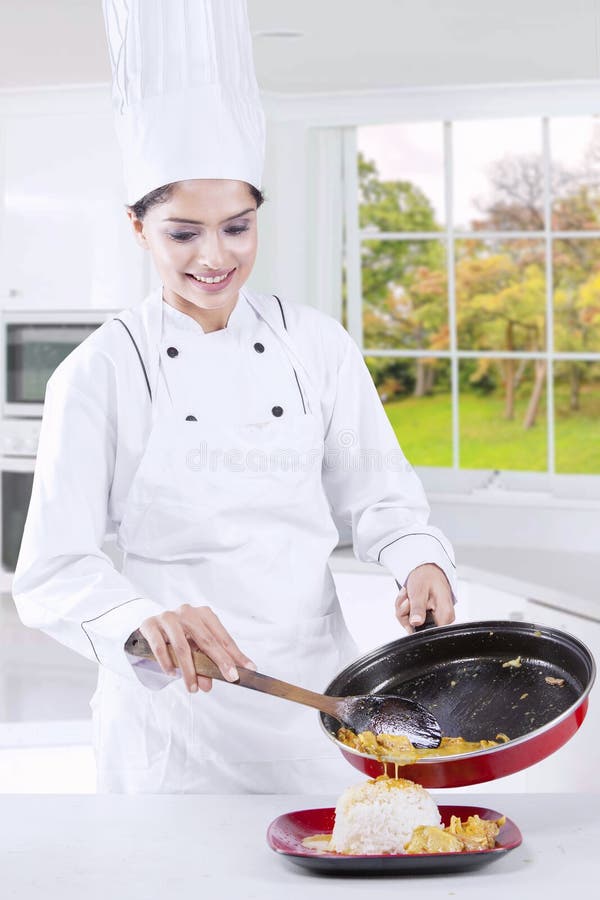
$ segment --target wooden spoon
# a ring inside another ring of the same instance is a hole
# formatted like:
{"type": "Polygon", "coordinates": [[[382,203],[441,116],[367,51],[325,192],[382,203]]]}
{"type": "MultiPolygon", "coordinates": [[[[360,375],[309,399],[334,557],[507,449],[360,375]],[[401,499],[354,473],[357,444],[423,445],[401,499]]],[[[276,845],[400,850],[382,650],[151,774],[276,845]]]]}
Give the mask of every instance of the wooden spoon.
{"type": "MultiPolygon", "coordinates": [[[[376,734],[405,735],[416,748],[433,748],[439,746],[441,739],[441,726],[426,708],[414,701],[392,695],[372,695],[341,697],[333,697],[317,693],[269,676],[238,666],[239,680],[229,683],[214,662],[199,650],[191,650],[197,674],[275,696],[314,708],[337,719],[340,723],[358,734],[368,730],[376,734]]],[[[156,660],[147,640],[136,630],[125,644],[126,651],[138,657],[156,660]]],[[[168,650],[174,666],[179,667],[177,657],[169,643],[168,650]]]]}

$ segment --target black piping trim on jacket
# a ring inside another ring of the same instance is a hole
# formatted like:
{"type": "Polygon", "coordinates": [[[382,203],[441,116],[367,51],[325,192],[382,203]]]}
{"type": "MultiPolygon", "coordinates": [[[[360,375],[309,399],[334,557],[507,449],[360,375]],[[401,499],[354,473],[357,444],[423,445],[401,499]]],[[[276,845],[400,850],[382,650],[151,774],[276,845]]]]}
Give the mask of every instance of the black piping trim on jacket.
{"type": "Polygon", "coordinates": [[[276,296],[278,295],[273,295],[277,301],[279,305],[280,311],[282,317],[284,328],[287,332],[287,325],[282,305],[280,299],[276,296]]]}
{"type": "Polygon", "coordinates": [[[301,387],[298,378],[297,373],[295,369],[293,369],[296,381],[301,398],[304,412],[305,415],[307,412],[301,387]]]}
{"type": "Polygon", "coordinates": [[[115,321],[120,322],[126,330],[134,346],[136,351],[142,368],[148,391],[151,402],[152,400],[152,394],[150,385],[145,365],[142,358],[140,351],[136,342],[130,330],[123,320],[115,316],[115,321]]]}
{"type": "Polygon", "coordinates": [[[84,626],[85,625],[98,619],[120,607],[136,600],[143,599],[140,597],[134,597],[129,600],[117,605],[110,609],[89,620],[81,621],[81,628],[88,639],[98,663],[101,664],[101,662],[96,651],[93,643],[89,635],[84,626]]]}
{"type": "Polygon", "coordinates": [[[377,561],[380,562],[381,556],[384,550],[385,550],[394,543],[400,540],[414,536],[426,536],[432,538],[438,542],[444,551],[454,569],[457,567],[447,552],[442,542],[434,535],[425,532],[421,533],[416,532],[407,535],[403,535],[395,539],[382,547],[378,554],[377,561]]]}
{"type": "MultiPolygon", "coordinates": [[[[295,368],[293,366],[293,370],[298,389],[303,407],[304,414],[308,413],[307,412],[303,394],[295,368]]],[[[281,301],[277,295],[273,295],[278,303],[283,323],[284,328],[287,332],[287,325],[281,301]]]]}

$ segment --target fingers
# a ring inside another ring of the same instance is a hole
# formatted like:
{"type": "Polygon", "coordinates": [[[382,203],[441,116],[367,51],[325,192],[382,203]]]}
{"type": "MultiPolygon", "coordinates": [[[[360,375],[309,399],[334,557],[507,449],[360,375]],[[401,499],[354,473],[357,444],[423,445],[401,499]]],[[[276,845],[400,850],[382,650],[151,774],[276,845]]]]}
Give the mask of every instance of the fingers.
{"type": "Polygon", "coordinates": [[[197,678],[198,687],[204,692],[207,693],[211,690],[213,682],[212,679],[204,676],[198,675],[197,678]]]}
{"type": "Polygon", "coordinates": [[[428,608],[434,610],[435,606],[427,584],[424,580],[417,580],[414,587],[410,584],[410,596],[407,589],[409,585],[402,587],[396,599],[396,615],[401,624],[408,633],[413,633],[415,627],[424,623],[428,608]]]}
{"type": "Polygon", "coordinates": [[[447,578],[443,571],[438,567],[434,565],[423,566],[426,571],[426,577],[431,577],[430,591],[430,603],[428,607],[433,610],[434,620],[437,626],[450,624],[455,618],[455,611],[451,587],[447,578]]]}
{"type": "Polygon", "coordinates": [[[451,596],[450,597],[437,600],[434,613],[434,618],[437,625],[446,625],[452,623],[455,619],[455,611],[451,596]]]}
{"type": "Polygon", "coordinates": [[[416,627],[424,623],[428,612],[431,611],[436,625],[446,625],[454,621],[455,615],[451,589],[447,579],[443,571],[433,564],[425,564],[413,570],[409,575],[406,582],[406,587],[402,588],[396,599],[396,616],[407,632],[412,633],[416,627]]]}
{"type": "Polygon", "coordinates": [[[410,607],[410,603],[407,592],[406,587],[402,587],[396,599],[395,608],[396,617],[404,628],[410,633],[412,629],[409,623],[410,607]]]}
{"type": "Polygon", "coordinates": [[[403,609],[397,615],[398,620],[402,626],[410,635],[414,630],[409,622],[409,618],[410,606],[407,600],[403,609]]]}
{"type": "Polygon", "coordinates": [[[424,624],[428,608],[434,610],[433,598],[430,593],[429,585],[418,579],[414,588],[411,584],[409,598],[410,607],[409,614],[409,624],[412,628],[424,624]]]}
{"type": "Polygon", "coordinates": [[[182,607],[180,611],[188,634],[195,642],[200,650],[204,653],[217,665],[225,679],[231,682],[236,681],[239,677],[236,664],[241,657],[245,663],[246,659],[212,610],[207,607],[194,608],[190,607],[182,607]]]}
{"type": "Polygon", "coordinates": [[[161,615],[161,623],[162,629],[174,653],[186,687],[190,692],[197,692],[199,684],[195,669],[192,652],[182,621],[174,612],[169,611],[161,615]]]}
{"type": "Polygon", "coordinates": [[[140,626],[140,631],[148,641],[153,653],[166,675],[175,676],[179,667],[186,687],[191,692],[195,692],[199,689],[207,693],[212,687],[212,679],[202,676],[196,675],[193,661],[192,650],[184,631],[175,614],[171,612],[166,612],[159,616],[148,619],[140,626]],[[176,665],[172,660],[169,647],[176,659],[176,665]]]}
{"type": "Polygon", "coordinates": [[[256,670],[256,664],[243,653],[231,636],[226,630],[214,612],[209,608],[205,606],[205,619],[210,625],[211,630],[217,640],[235,664],[239,665],[245,668],[256,670]]]}
{"type": "Polygon", "coordinates": [[[235,682],[239,677],[237,665],[256,670],[256,665],[243,653],[212,610],[208,607],[195,607],[185,604],[175,610],[170,610],[144,621],[141,630],[165,674],[176,675],[176,669],[169,653],[169,645],[186,687],[191,692],[211,690],[213,679],[196,674],[192,650],[200,650],[216,664],[226,680],[235,682]]]}
{"type": "Polygon", "coordinates": [[[140,633],[145,637],[156,659],[165,673],[172,676],[176,675],[176,670],[168,651],[165,636],[158,621],[159,617],[151,617],[143,622],[139,629],[140,633]]]}

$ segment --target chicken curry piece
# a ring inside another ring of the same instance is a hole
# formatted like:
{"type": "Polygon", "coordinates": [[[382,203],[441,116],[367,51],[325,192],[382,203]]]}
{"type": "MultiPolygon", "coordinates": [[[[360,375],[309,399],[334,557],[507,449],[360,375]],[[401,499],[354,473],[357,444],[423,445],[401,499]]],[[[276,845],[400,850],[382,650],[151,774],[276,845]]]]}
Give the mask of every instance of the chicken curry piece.
{"type": "Polygon", "coordinates": [[[420,826],[414,829],[411,839],[405,846],[405,852],[409,854],[428,853],[469,852],[493,849],[500,829],[506,821],[505,817],[495,820],[485,820],[475,815],[462,822],[458,816],[452,816],[450,824],[443,829],[432,826],[420,826]]]}

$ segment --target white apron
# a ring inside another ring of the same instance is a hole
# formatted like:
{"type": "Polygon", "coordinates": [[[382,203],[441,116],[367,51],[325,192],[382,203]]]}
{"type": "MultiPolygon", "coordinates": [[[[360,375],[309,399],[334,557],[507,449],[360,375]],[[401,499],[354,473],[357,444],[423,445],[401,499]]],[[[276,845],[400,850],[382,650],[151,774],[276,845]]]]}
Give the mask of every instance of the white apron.
{"type": "MultiPolygon", "coordinates": [[[[259,422],[228,421],[227,408],[211,420],[186,421],[171,397],[163,358],[152,394],[152,429],[130,490],[117,539],[124,554],[123,572],[139,592],[173,610],[184,603],[210,606],[241,648],[263,672],[319,691],[358,653],[342,615],[327,560],[338,538],[321,481],[324,430],[318,394],[288,335],[275,298],[272,310],[253,304],[267,339],[281,341],[290,362],[290,378],[296,378],[305,412],[287,411],[259,422]]],[[[351,773],[338,751],[320,729],[316,711],[216,680],[210,693],[189,694],[180,677],[156,692],[101,667],[98,688],[92,702],[99,792],[332,792],[347,784],[351,773]]]]}

